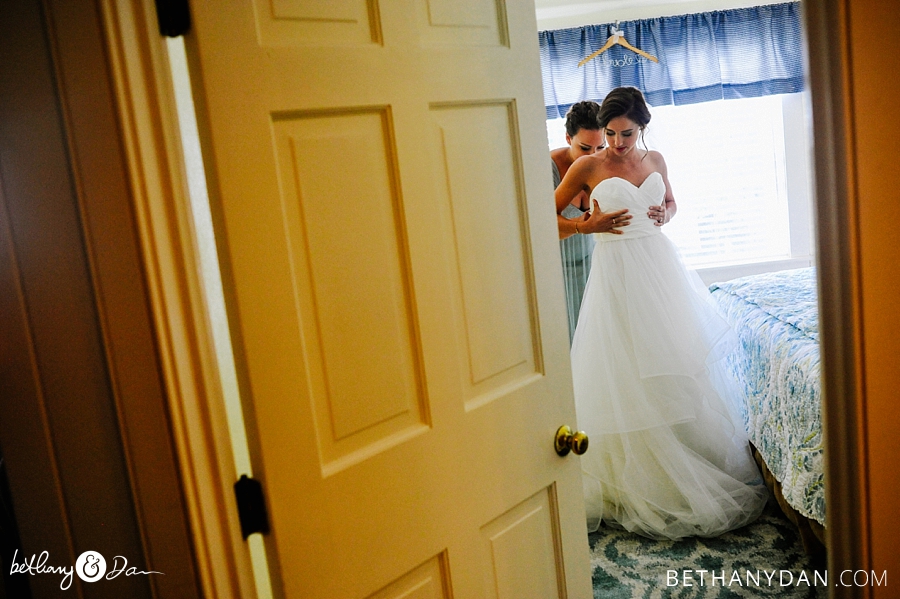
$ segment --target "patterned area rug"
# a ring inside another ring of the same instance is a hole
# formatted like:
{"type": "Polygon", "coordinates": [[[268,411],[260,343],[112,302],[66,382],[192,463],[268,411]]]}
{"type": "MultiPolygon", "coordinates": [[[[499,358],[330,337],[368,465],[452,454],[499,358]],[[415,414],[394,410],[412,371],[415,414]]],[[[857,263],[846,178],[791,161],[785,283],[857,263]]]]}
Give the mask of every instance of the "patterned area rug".
{"type": "Polygon", "coordinates": [[[605,526],[589,535],[595,599],[656,599],[778,597],[797,599],[824,599],[827,595],[827,584],[834,585],[834,581],[828,581],[825,565],[814,566],[802,546],[795,528],[771,502],[761,517],[751,525],[712,539],[690,538],[674,541],[656,541],[605,526]]]}

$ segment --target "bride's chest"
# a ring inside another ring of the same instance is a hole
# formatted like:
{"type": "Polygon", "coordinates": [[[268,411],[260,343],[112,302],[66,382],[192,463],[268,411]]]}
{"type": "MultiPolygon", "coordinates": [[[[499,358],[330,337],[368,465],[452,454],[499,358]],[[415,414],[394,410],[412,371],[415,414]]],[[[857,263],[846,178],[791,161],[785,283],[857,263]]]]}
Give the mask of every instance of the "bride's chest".
{"type": "Polygon", "coordinates": [[[642,184],[655,170],[648,164],[639,163],[635,165],[626,166],[618,164],[608,164],[613,161],[608,161],[597,172],[597,179],[594,183],[594,187],[601,182],[608,179],[620,179],[629,182],[636,188],[640,188],[642,184]]]}
{"type": "Polygon", "coordinates": [[[609,177],[599,182],[592,191],[591,197],[597,200],[601,208],[605,211],[622,208],[645,208],[651,205],[658,204],[665,191],[664,185],[661,174],[657,172],[651,172],[642,180],[634,181],[618,176],[609,177]]]}

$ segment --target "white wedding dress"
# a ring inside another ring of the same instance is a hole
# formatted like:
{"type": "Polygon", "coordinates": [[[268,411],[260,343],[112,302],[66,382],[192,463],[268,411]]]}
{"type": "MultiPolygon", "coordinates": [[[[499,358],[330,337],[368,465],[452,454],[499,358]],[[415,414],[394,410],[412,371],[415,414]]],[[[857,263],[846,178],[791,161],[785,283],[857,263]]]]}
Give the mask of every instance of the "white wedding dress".
{"type": "Polygon", "coordinates": [[[589,530],[597,530],[601,521],[653,538],[675,539],[690,536],[714,536],[750,523],[761,513],[768,495],[750,451],[737,403],[739,394],[731,387],[721,360],[736,347],[737,337],[709,301],[709,294],[696,273],[685,268],[675,246],[646,215],[649,206],[662,204],[665,188],[661,174],[653,172],[639,188],[621,178],[605,179],[590,194],[604,212],[627,208],[634,217],[621,235],[596,234],[596,245],[571,352],[578,426],[588,434],[591,448],[581,458],[589,530]]]}

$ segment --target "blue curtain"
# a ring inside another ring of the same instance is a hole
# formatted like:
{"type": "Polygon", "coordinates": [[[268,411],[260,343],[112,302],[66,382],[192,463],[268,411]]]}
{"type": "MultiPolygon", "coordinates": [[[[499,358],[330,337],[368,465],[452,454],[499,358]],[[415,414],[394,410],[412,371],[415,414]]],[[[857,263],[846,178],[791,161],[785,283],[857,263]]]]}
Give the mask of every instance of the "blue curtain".
{"type": "Polygon", "coordinates": [[[660,63],[654,63],[619,45],[614,46],[582,67],[577,66],[578,62],[604,45],[614,26],[610,24],[539,32],[544,95],[548,118],[562,117],[573,103],[583,100],[601,101],[612,88],[625,85],[639,87],[651,105],[679,104],[797,92],[804,88],[803,47],[799,2],[623,22],[618,26],[630,44],[658,58],[660,63]]]}

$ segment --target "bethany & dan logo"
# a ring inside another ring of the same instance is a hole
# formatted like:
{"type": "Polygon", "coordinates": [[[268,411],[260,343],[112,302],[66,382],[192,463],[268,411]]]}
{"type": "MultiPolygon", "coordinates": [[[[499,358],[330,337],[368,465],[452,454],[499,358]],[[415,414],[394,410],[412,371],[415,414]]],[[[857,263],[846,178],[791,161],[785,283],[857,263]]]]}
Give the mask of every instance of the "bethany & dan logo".
{"type": "Polygon", "coordinates": [[[89,550],[82,553],[77,559],[74,566],[58,566],[48,565],[49,551],[44,551],[39,554],[33,554],[30,559],[24,557],[22,562],[16,562],[18,550],[15,550],[10,569],[10,574],[52,574],[61,575],[60,588],[65,591],[72,585],[74,574],[86,582],[95,582],[102,579],[111,580],[121,575],[128,576],[158,574],[164,573],[153,571],[142,571],[133,566],[128,567],[128,561],[125,557],[117,555],[113,559],[108,570],[106,558],[98,552],[89,550]]]}

